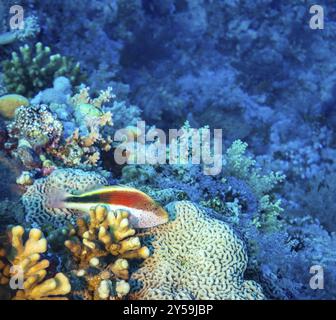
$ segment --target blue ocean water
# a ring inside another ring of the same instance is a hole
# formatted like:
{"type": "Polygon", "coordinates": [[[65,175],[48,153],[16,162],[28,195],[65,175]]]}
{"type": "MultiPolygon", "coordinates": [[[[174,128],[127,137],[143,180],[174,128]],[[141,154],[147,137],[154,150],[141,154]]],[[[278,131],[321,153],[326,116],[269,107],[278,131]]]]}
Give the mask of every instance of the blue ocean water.
{"type": "MultiPolygon", "coordinates": [[[[190,201],[213,219],[229,225],[243,242],[248,260],[243,277],[259,284],[265,299],[334,299],[336,295],[336,209],[335,205],[336,175],[335,97],[336,93],[336,6],[327,0],[282,2],[270,0],[84,0],[20,1],[2,0],[0,6],[0,244],[8,248],[6,232],[14,225],[22,225],[27,232],[33,227],[40,229],[49,241],[60,224],[74,223],[73,213],[63,208],[54,208],[48,198],[55,189],[77,194],[94,189],[95,184],[121,185],[143,191],[163,207],[177,201],[190,201]],[[183,159],[176,162],[171,157],[174,144],[179,151],[184,141],[189,148],[183,159]],[[56,176],[60,170],[65,170],[69,176],[56,176]],[[174,138],[174,130],[180,130],[179,136],[174,138]],[[121,159],[114,157],[119,152],[121,159]]],[[[52,270],[62,272],[70,279],[70,269],[66,262],[63,243],[47,246],[52,270]]],[[[131,209],[135,208],[134,195],[119,196],[131,209]]],[[[88,298],[83,294],[69,293],[68,298],[88,298]]],[[[3,288],[5,299],[16,294],[3,288]]],[[[213,298],[225,299],[214,288],[213,298]]],[[[94,204],[102,202],[102,198],[94,198],[94,204]]],[[[200,299],[206,297],[190,293],[200,299]]],[[[0,267],[0,280],[4,272],[0,267]]]]}

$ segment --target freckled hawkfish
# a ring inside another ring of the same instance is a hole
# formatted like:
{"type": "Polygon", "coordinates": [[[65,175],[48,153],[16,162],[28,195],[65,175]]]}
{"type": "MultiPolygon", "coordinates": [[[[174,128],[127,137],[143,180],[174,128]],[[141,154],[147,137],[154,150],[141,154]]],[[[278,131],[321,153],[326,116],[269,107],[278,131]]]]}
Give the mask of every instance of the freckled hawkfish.
{"type": "Polygon", "coordinates": [[[48,206],[55,208],[61,208],[72,209],[87,213],[94,206],[101,204],[109,206],[112,210],[123,209],[129,211],[129,219],[132,226],[136,228],[147,228],[156,226],[168,222],[169,219],[168,214],[158,203],[145,193],[134,188],[123,186],[107,186],[77,195],[73,194],[58,192],[54,191],[50,196],[48,206]]]}

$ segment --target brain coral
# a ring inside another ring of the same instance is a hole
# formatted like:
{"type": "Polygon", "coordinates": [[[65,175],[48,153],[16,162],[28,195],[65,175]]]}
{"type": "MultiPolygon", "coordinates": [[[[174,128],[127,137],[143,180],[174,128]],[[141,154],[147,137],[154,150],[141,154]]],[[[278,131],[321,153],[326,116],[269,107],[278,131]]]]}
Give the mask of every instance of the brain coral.
{"type": "Polygon", "coordinates": [[[35,224],[39,226],[46,224],[50,224],[56,226],[63,226],[67,224],[67,222],[74,222],[78,216],[78,212],[74,210],[61,209],[48,207],[48,195],[56,190],[63,190],[67,192],[82,192],[87,191],[97,186],[107,185],[107,182],[105,178],[99,174],[94,172],[88,172],[78,169],[60,169],[54,171],[47,177],[36,180],[33,185],[28,188],[26,192],[22,197],[22,201],[25,209],[25,219],[27,222],[35,224]]]}
{"type": "Polygon", "coordinates": [[[227,224],[222,221],[212,218],[192,203],[185,201],[170,203],[167,208],[171,216],[171,222],[148,230],[144,234],[149,238],[143,242],[154,250],[153,254],[145,260],[141,267],[132,274],[131,285],[133,289],[130,299],[155,299],[159,300],[172,299],[259,299],[265,298],[259,285],[253,281],[247,281],[243,279],[248,259],[243,241],[237,237],[233,230],[227,224]]]}

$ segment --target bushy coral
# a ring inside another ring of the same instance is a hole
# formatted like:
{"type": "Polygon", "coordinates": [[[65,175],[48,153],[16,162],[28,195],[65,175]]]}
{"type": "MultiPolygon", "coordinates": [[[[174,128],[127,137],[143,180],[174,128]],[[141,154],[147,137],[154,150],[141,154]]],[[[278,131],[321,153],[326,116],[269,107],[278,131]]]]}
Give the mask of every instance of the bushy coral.
{"type": "MultiPolygon", "coordinates": [[[[110,87],[105,91],[101,91],[97,98],[91,99],[89,92],[89,88],[84,87],[79,92],[71,98],[70,104],[73,111],[74,123],[79,126],[72,128],[66,127],[65,129],[67,136],[69,133],[69,128],[73,132],[64,139],[63,143],[56,148],[49,148],[48,153],[53,157],[68,167],[77,167],[81,165],[89,167],[96,166],[100,163],[102,152],[108,152],[111,148],[112,137],[106,132],[106,128],[112,126],[112,114],[109,110],[105,112],[102,108],[104,103],[109,102],[114,96],[110,87]]],[[[59,115],[61,108],[69,109],[69,105],[63,105],[53,104],[52,107],[59,115]]],[[[65,121],[65,126],[70,122],[65,121]]],[[[65,113],[69,113],[67,110],[65,113]]]]}
{"type": "Polygon", "coordinates": [[[246,180],[251,187],[259,196],[264,194],[272,190],[277,184],[285,179],[285,175],[280,172],[271,173],[268,175],[263,175],[260,168],[256,167],[256,161],[252,159],[252,157],[246,155],[247,143],[244,143],[240,140],[238,140],[233,142],[232,146],[227,150],[225,159],[227,162],[225,167],[227,175],[232,175],[236,177],[241,179],[246,180]]]}
{"type": "Polygon", "coordinates": [[[47,104],[51,105],[52,111],[55,112],[60,119],[64,120],[64,117],[62,117],[62,113],[58,113],[57,108],[53,108],[53,105],[62,105],[67,104],[72,92],[72,86],[70,80],[66,77],[63,76],[55,78],[53,82],[53,88],[47,88],[39,92],[31,101],[32,104],[47,104]]]}
{"type": "MultiPolygon", "coordinates": [[[[54,88],[40,92],[29,106],[18,108],[13,119],[8,125],[9,140],[6,147],[12,154],[20,159],[27,169],[38,168],[44,172],[48,172],[44,165],[45,161],[51,161],[53,167],[77,167],[88,168],[102,166],[102,155],[110,151],[112,143],[112,110],[122,113],[128,111],[117,108],[104,108],[104,104],[108,103],[114,96],[111,88],[101,92],[96,98],[92,99],[89,94],[89,88],[84,87],[71,98],[71,86],[69,80],[64,77],[57,77],[54,82],[54,88]],[[49,104],[38,104],[43,101],[49,104]],[[43,162],[38,159],[44,158],[43,162]]],[[[128,122],[120,114],[118,119],[123,119],[124,123],[128,122]]]]}
{"type": "MultiPolygon", "coordinates": [[[[277,185],[284,180],[285,176],[279,172],[275,172],[266,173],[261,170],[252,156],[246,154],[247,144],[237,140],[229,147],[223,157],[222,170],[218,175],[208,176],[204,176],[204,168],[202,164],[198,165],[188,163],[184,165],[144,165],[146,166],[129,165],[125,166],[122,171],[122,182],[134,184],[141,189],[144,183],[148,184],[153,188],[173,188],[185,193],[186,197],[195,202],[212,209],[224,215],[236,224],[240,224],[243,220],[252,221],[261,228],[266,229],[275,229],[279,227],[279,216],[282,211],[281,202],[274,192],[277,185]]],[[[182,135],[180,139],[184,139],[186,135],[182,135]]]]}
{"type": "Polygon", "coordinates": [[[289,203],[288,206],[289,206],[293,216],[301,216],[305,213],[309,212],[311,216],[319,220],[323,227],[330,232],[336,232],[336,218],[334,212],[334,201],[335,189],[336,173],[332,173],[328,175],[312,177],[305,186],[300,186],[299,184],[296,186],[301,188],[292,199],[294,203],[289,203]]]}
{"type": "Polygon", "coordinates": [[[11,44],[18,40],[19,41],[26,41],[31,38],[35,37],[40,31],[40,28],[37,16],[32,15],[24,18],[22,25],[18,29],[14,29],[8,30],[9,28],[5,22],[8,18],[8,14],[10,11],[10,6],[17,4],[12,1],[6,1],[1,1],[0,8],[0,19],[1,23],[0,28],[0,46],[3,46],[11,44]]]}
{"type": "Polygon", "coordinates": [[[326,299],[335,295],[335,254],[334,250],[329,250],[335,246],[335,235],[329,233],[317,222],[307,216],[303,218],[296,218],[289,221],[286,229],[281,231],[263,234],[261,233],[257,234],[253,231],[247,235],[248,238],[256,240],[249,244],[250,249],[249,256],[250,258],[247,273],[252,274],[261,283],[267,296],[273,299],[326,299]],[[314,273],[309,273],[312,266],[319,266],[323,269],[324,281],[324,290],[315,290],[310,287],[310,280],[314,273]]]}

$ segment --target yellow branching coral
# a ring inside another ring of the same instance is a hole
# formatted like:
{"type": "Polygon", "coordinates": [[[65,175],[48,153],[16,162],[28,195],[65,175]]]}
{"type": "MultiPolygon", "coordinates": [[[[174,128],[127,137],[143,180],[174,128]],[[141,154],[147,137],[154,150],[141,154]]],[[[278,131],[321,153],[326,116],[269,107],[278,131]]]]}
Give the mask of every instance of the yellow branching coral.
{"type": "Polygon", "coordinates": [[[100,158],[100,156],[99,152],[95,152],[95,153],[89,156],[85,163],[86,164],[93,165],[97,165],[98,162],[100,158]]]}
{"type": "Polygon", "coordinates": [[[100,120],[99,124],[100,126],[113,125],[112,120],[112,113],[108,111],[109,112],[106,112],[101,116],[99,120],[100,120]]]}
{"type": "Polygon", "coordinates": [[[145,259],[149,256],[149,252],[148,248],[142,246],[139,238],[135,236],[135,230],[130,227],[128,219],[128,213],[125,211],[112,211],[104,206],[100,205],[91,209],[89,219],[79,218],[77,222],[76,230],[70,231],[74,236],[65,242],[65,246],[69,249],[78,264],[78,269],[74,273],[80,277],[85,277],[88,287],[87,295],[94,299],[116,299],[121,298],[127,295],[130,289],[129,285],[126,281],[129,277],[129,259],[145,259]]]}
{"type": "MultiPolygon", "coordinates": [[[[47,251],[47,240],[43,237],[42,232],[38,229],[30,229],[28,240],[24,241],[23,238],[25,230],[22,226],[14,226],[10,232],[10,248],[6,257],[11,266],[9,275],[18,281],[23,280],[22,286],[16,293],[14,299],[19,300],[67,299],[63,295],[69,294],[71,290],[71,286],[67,277],[62,273],[55,274],[55,277],[45,280],[47,273],[47,269],[49,266],[49,261],[45,259],[41,260],[41,254],[47,251]]],[[[4,275],[8,278],[7,266],[6,265],[4,275]]],[[[5,256],[4,250],[1,255],[5,256]]]]}
{"type": "Polygon", "coordinates": [[[91,131],[88,136],[83,138],[81,142],[81,143],[83,146],[84,147],[90,147],[98,140],[100,136],[99,132],[95,131],[91,131]]]}

